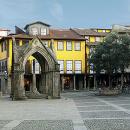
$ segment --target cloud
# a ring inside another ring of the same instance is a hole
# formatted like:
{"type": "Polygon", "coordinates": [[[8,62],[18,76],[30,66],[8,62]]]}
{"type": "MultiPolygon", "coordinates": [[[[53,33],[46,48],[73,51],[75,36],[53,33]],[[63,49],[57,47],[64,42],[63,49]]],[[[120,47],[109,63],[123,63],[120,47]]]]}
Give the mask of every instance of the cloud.
{"type": "Polygon", "coordinates": [[[63,19],[63,8],[61,4],[56,1],[51,5],[50,11],[51,15],[58,21],[62,21],[63,19]]]}

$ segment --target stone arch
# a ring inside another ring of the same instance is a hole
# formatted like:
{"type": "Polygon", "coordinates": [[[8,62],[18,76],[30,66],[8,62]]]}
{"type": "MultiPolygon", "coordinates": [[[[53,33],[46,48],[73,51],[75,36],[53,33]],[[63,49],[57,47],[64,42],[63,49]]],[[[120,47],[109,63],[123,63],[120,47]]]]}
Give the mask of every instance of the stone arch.
{"type": "MultiPolygon", "coordinates": [[[[15,99],[25,99],[26,95],[25,96],[24,83],[24,79],[25,65],[28,58],[28,57],[32,55],[38,60],[42,67],[43,60],[45,60],[46,64],[47,66],[48,64],[48,69],[45,70],[45,74],[46,73],[44,77],[42,73],[42,78],[47,82],[44,84],[46,89],[46,97],[49,98],[59,98],[60,96],[60,77],[59,66],[57,62],[56,58],[53,51],[45,46],[38,38],[34,38],[26,47],[20,48],[19,49],[19,50],[14,48],[14,59],[15,63],[13,65],[14,71],[13,76],[15,83],[16,87],[12,86],[14,89],[13,96],[14,94],[15,99]],[[19,56],[15,56],[15,54],[17,55],[19,56]],[[20,54],[21,53],[23,54],[20,54]]],[[[35,88],[33,91],[33,98],[37,97],[39,96],[39,92],[38,94],[35,88]]]]}
{"type": "Polygon", "coordinates": [[[43,58],[47,61],[49,68],[49,70],[51,70],[55,69],[55,64],[58,63],[54,61],[50,56],[50,55],[45,53],[44,50],[39,47],[35,47],[37,48],[32,48],[30,51],[25,54],[20,62],[24,63],[21,65],[24,66],[29,56],[34,55],[32,54],[38,53],[43,56],[43,58]]]}

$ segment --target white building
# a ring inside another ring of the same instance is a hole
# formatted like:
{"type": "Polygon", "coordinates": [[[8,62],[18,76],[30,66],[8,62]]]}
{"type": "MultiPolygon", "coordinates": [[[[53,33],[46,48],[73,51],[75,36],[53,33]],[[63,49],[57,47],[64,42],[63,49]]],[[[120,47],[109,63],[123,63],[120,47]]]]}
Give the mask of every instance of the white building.
{"type": "Polygon", "coordinates": [[[9,34],[10,30],[6,29],[1,29],[0,27],[0,39],[3,37],[5,37],[9,34]]]}

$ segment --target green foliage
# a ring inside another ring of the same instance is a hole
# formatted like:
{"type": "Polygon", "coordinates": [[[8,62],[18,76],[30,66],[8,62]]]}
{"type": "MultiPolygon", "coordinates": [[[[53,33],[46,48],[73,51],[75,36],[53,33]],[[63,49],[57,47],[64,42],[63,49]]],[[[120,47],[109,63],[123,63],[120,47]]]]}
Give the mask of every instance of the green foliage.
{"type": "Polygon", "coordinates": [[[105,38],[103,42],[99,43],[100,44],[96,46],[95,50],[92,54],[90,60],[89,58],[89,63],[92,64],[94,64],[94,71],[97,73],[101,73],[102,70],[105,70],[106,73],[110,75],[114,73],[120,72],[118,71],[124,72],[125,68],[127,68],[130,64],[130,36],[126,34],[122,35],[120,35],[114,32],[112,32],[105,38]]]}

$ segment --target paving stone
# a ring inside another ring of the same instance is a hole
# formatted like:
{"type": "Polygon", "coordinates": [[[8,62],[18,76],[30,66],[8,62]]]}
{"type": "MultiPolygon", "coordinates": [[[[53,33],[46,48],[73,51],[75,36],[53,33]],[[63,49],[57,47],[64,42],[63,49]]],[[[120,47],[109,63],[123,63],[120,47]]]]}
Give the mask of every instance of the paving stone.
{"type": "Polygon", "coordinates": [[[126,109],[130,110],[130,105],[122,105],[120,106],[126,109]]]}
{"type": "Polygon", "coordinates": [[[112,97],[114,98],[108,97],[99,97],[97,98],[101,98],[108,101],[121,101],[119,100],[123,101],[126,100],[130,100],[130,98],[122,97],[118,96],[120,97],[112,97]]]}
{"type": "Polygon", "coordinates": [[[81,111],[87,111],[100,110],[117,110],[117,109],[111,106],[88,106],[86,107],[78,107],[78,110],[81,111]]]}
{"type": "Polygon", "coordinates": [[[74,99],[75,102],[79,101],[86,102],[100,102],[98,100],[94,99],[81,98],[79,99],[74,99]]]}
{"type": "Polygon", "coordinates": [[[118,101],[108,101],[115,104],[129,104],[130,106],[130,100],[123,100],[125,101],[121,100],[122,101],[118,100],[120,101],[116,100],[118,101]]]}
{"type": "Polygon", "coordinates": [[[0,129],[1,129],[12,120],[0,120],[0,129]]]}
{"type": "Polygon", "coordinates": [[[16,127],[11,130],[73,130],[73,124],[71,120],[25,120],[16,127]]]}
{"type": "Polygon", "coordinates": [[[130,119],[110,119],[112,120],[108,119],[100,119],[96,120],[98,119],[94,119],[92,120],[85,120],[84,123],[87,129],[88,130],[130,130],[130,119]]]}
{"type": "Polygon", "coordinates": [[[103,111],[99,112],[100,111],[96,112],[80,112],[80,113],[83,119],[84,118],[124,118],[128,117],[129,119],[130,115],[130,114],[128,114],[122,111],[103,111]]]}
{"type": "Polygon", "coordinates": [[[74,103],[78,106],[89,106],[102,105],[106,105],[106,103],[100,102],[85,102],[79,101],[81,102],[76,102],[74,103]]]}

